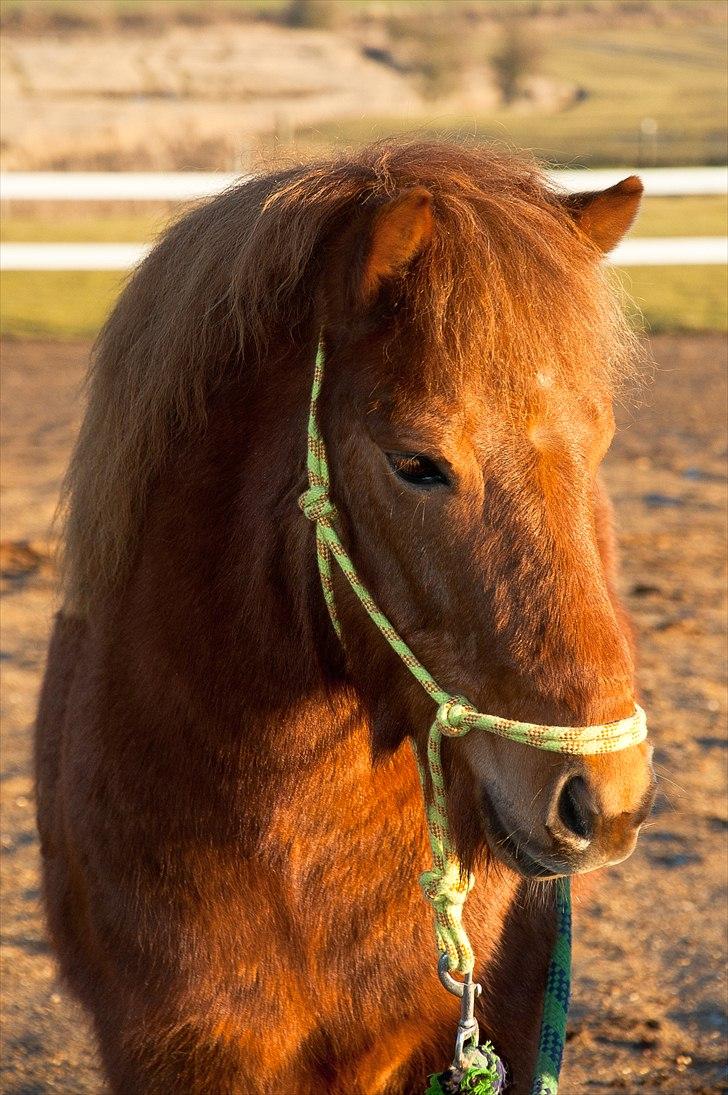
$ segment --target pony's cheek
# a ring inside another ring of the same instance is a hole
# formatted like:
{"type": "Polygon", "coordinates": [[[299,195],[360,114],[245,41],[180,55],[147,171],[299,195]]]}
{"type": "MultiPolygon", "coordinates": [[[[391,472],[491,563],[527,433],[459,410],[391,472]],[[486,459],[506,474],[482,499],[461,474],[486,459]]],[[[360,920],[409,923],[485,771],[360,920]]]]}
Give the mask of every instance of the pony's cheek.
{"type": "Polygon", "coordinates": [[[459,743],[463,758],[478,786],[486,793],[502,801],[518,796],[522,784],[525,784],[525,772],[517,763],[518,757],[514,755],[513,743],[506,742],[485,731],[473,730],[462,739],[459,743]]]}

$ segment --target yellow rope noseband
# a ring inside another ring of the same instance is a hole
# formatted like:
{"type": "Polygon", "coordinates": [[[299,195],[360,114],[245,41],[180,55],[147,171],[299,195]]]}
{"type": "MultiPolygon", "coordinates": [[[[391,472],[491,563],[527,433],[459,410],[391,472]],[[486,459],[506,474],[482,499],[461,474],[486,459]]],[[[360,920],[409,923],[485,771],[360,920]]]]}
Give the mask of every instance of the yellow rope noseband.
{"type": "Polygon", "coordinates": [[[307,467],[309,486],[298,502],[304,514],[315,524],[318,565],[324,597],[336,635],[343,639],[336,610],[331,573],[332,555],[372,621],[438,707],[428,736],[426,772],[415,749],[426,808],[433,866],[420,877],[424,894],[433,906],[438,950],[447,955],[449,970],[465,974],[473,973],[474,953],[462,924],[462,908],[475,879],[466,875],[452,845],[447,817],[445,788],[441,760],[441,737],[460,737],[474,729],[487,731],[513,741],[550,751],[580,755],[591,755],[618,751],[642,742],[647,734],[645,713],[638,705],[630,717],[610,723],[580,727],[544,726],[480,713],[464,698],[442,690],[380,610],[361,581],[333,525],[338,515],[329,495],[330,481],[324,442],[318,424],[317,405],[323,379],[324,361],[323,347],[318,348],[309,414],[307,467]],[[428,804],[428,774],[432,798],[428,804]]]}

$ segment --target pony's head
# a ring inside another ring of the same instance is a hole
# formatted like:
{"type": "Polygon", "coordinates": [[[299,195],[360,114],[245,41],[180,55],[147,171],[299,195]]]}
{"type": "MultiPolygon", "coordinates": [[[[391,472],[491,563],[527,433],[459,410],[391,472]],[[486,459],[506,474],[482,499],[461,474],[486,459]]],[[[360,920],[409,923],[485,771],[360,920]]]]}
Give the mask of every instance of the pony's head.
{"type": "MultiPolygon", "coordinates": [[[[612,397],[632,351],[629,333],[599,261],[630,226],[642,189],[634,177],[605,192],[568,197],[556,193],[533,164],[513,157],[448,145],[392,143],[329,162],[254,179],[191,213],[170,231],[135,274],[100,337],[86,418],[67,481],[66,612],[87,613],[124,584],[138,554],[150,493],[179,446],[214,444],[206,435],[211,390],[219,408],[232,391],[242,416],[250,402],[235,386],[270,393],[257,409],[264,459],[250,492],[274,480],[291,504],[286,560],[305,552],[294,568],[306,621],[311,590],[319,600],[322,643],[328,627],[307,531],[296,507],[294,451],[305,457],[305,402],[320,334],[326,350],[326,376],[319,407],[343,541],[377,603],[439,684],[490,714],[550,725],[590,725],[630,715],[634,705],[633,665],[627,626],[612,587],[610,516],[597,473],[613,432],[612,397]]],[[[589,869],[628,855],[653,793],[648,745],[593,758],[564,757],[475,732],[445,747],[451,821],[465,862],[485,848],[530,876],[589,869]]],[[[372,715],[375,749],[392,749],[409,733],[422,745],[434,706],[379,634],[341,575],[334,576],[350,676],[372,715]]],[[[332,637],[331,654],[308,660],[339,675],[342,657],[332,637]]],[[[237,421],[225,453],[241,451],[245,425],[237,421]]],[[[245,584],[236,573],[221,599],[234,599],[245,584]]],[[[214,519],[232,521],[222,489],[214,519]]]]}
{"type": "MultiPolygon", "coordinates": [[[[481,711],[539,724],[584,725],[623,719],[634,711],[634,671],[628,629],[612,588],[610,515],[597,475],[613,434],[612,394],[630,342],[600,266],[601,254],[615,245],[635,218],[642,187],[633,177],[604,192],[567,198],[556,195],[532,168],[483,156],[432,152],[393,157],[385,182],[364,190],[332,234],[320,283],[318,309],[327,362],[320,414],[343,537],[360,573],[382,609],[441,687],[466,696],[481,711]]],[[[577,757],[552,754],[475,731],[447,749],[451,815],[463,855],[472,860],[483,847],[529,877],[587,871],[629,855],[653,799],[651,748],[645,743],[610,756],[577,757]]],[[[434,707],[362,611],[340,574],[334,580],[350,670],[373,712],[376,744],[393,745],[408,731],[422,742],[434,707]]]]}

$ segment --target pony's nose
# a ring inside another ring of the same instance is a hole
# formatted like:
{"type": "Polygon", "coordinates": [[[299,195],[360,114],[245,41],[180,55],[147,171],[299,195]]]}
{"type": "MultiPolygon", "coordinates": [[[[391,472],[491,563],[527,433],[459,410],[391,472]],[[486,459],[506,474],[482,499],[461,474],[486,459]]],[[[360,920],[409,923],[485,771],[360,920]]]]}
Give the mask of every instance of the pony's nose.
{"type": "Polygon", "coordinates": [[[594,799],[584,778],[578,775],[570,778],[566,781],[557,797],[555,805],[555,815],[550,828],[552,832],[580,848],[585,848],[592,841],[597,827],[598,811],[594,799]]]}
{"type": "Polygon", "coordinates": [[[595,866],[618,861],[630,853],[634,846],[639,828],[649,814],[654,797],[654,780],[650,780],[630,802],[620,802],[617,811],[610,810],[609,796],[599,792],[599,788],[590,781],[587,774],[576,774],[569,777],[557,791],[552,802],[546,826],[557,851],[565,854],[577,869],[591,869],[595,866]]]}

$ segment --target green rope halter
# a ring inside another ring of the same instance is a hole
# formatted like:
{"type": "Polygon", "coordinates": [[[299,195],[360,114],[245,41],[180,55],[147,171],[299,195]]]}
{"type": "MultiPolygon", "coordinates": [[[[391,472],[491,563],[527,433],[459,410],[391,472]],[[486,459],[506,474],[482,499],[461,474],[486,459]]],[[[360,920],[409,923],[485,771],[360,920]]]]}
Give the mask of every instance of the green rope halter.
{"type": "MultiPolygon", "coordinates": [[[[517,742],[550,751],[582,755],[612,752],[640,743],[647,736],[645,713],[638,705],[631,716],[615,722],[584,727],[559,727],[520,722],[478,712],[466,699],[444,691],[422,665],[373,600],[360,578],[334,526],[338,514],[329,494],[330,479],[325,446],[318,424],[317,405],[324,374],[324,351],[320,343],[317,354],[309,413],[307,466],[309,486],[298,500],[304,515],[315,524],[318,565],[323,593],[335,633],[343,641],[335,604],[331,568],[332,555],[372,621],[438,707],[428,737],[426,771],[415,751],[425,803],[433,866],[422,874],[420,883],[426,898],[433,906],[438,951],[447,955],[449,971],[469,975],[474,969],[474,954],[462,921],[463,905],[474,883],[474,876],[465,874],[452,843],[446,809],[446,797],[441,759],[442,737],[461,737],[473,729],[484,730],[517,742]]],[[[568,884],[561,887],[560,918],[569,917],[568,884]]],[[[533,1089],[543,1095],[556,1091],[558,1067],[553,1085],[533,1089]]],[[[543,1015],[546,1020],[548,991],[543,1015]]],[[[561,1008],[565,1030],[565,1008],[561,1008]]]]}

